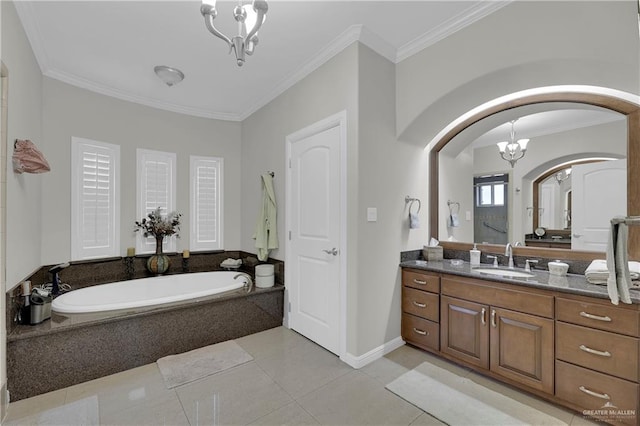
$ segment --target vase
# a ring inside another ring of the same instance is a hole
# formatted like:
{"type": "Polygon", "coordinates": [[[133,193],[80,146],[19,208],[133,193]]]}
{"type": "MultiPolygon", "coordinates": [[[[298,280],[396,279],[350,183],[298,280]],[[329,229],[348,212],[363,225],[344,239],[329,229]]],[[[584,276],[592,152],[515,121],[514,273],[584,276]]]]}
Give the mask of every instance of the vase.
{"type": "Polygon", "coordinates": [[[163,245],[163,237],[156,237],[156,250],[155,254],[149,257],[146,264],[148,271],[152,273],[157,275],[161,275],[167,271],[170,265],[170,260],[168,256],[163,253],[162,245],[163,245]]]}

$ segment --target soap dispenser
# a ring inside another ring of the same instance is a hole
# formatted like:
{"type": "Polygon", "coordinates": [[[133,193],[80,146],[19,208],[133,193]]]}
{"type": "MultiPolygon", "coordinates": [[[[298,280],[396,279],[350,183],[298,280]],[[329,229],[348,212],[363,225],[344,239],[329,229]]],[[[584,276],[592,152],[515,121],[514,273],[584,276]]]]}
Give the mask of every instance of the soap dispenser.
{"type": "Polygon", "coordinates": [[[477,249],[477,245],[475,242],[472,250],[470,250],[470,264],[476,266],[480,264],[481,252],[481,251],[477,249]]]}

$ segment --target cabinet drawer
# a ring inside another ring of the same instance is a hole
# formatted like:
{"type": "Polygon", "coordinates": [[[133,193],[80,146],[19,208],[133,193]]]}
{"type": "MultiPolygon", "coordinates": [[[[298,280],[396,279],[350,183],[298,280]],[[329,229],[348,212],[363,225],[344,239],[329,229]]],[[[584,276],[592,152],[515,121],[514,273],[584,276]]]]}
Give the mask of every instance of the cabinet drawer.
{"type": "Polygon", "coordinates": [[[417,346],[428,348],[435,350],[439,350],[439,324],[434,322],[408,314],[404,313],[402,315],[402,336],[404,340],[417,346]]]}
{"type": "MultiPolygon", "coordinates": [[[[631,382],[613,377],[560,361],[556,361],[556,397],[576,405],[585,410],[594,410],[606,412],[609,405],[615,406],[614,411],[637,410],[639,385],[631,382]]],[[[636,417],[632,415],[613,418],[605,414],[601,418],[606,421],[636,424],[636,417]]]]}
{"type": "Polygon", "coordinates": [[[442,294],[466,300],[540,316],[548,318],[553,318],[554,310],[554,296],[543,292],[526,290],[517,286],[511,286],[507,288],[497,283],[475,279],[449,276],[443,276],[442,281],[442,294]]]}
{"type": "Polygon", "coordinates": [[[638,339],[630,337],[565,323],[556,322],[556,358],[632,381],[638,381],[638,339]]]}
{"type": "Polygon", "coordinates": [[[435,322],[439,322],[439,295],[437,294],[426,292],[403,286],[402,303],[403,312],[409,313],[435,322]]]}
{"type": "Polygon", "coordinates": [[[640,322],[640,312],[613,306],[610,304],[602,304],[586,302],[561,298],[556,298],[556,316],[558,320],[571,323],[637,337],[640,336],[639,330],[640,322]]]}
{"type": "Polygon", "coordinates": [[[440,277],[435,275],[431,275],[424,273],[418,272],[411,270],[403,270],[402,275],[402,282],[404,286],[410,287],[418,289],[435,293],[439,293],[440,289],[440,277]]]}

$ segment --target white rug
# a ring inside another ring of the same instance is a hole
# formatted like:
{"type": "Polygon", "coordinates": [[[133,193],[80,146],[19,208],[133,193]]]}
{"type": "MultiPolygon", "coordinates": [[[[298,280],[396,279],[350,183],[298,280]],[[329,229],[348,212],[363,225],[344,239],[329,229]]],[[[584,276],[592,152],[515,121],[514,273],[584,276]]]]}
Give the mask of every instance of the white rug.
{"type": "Polygon", "coordinates": [[[462,377],[429,363],[423,363],[387,385],[387,389],[441,421],[450,425],[489,425],[493,426],[502,425],[567,425],[572,416],[564,419],[548,414],[537,409],[479,384],[468,378],[462,377]]]}
{"type": "Polygon", "coordinates": [[[253,357],[245,351],[234,341],[230,340],[190,351],[182,354],[166,356],[157,360],[157,364],[164,379],[165,385],[170,389],[211,375],[253,360],[253,357]]]}

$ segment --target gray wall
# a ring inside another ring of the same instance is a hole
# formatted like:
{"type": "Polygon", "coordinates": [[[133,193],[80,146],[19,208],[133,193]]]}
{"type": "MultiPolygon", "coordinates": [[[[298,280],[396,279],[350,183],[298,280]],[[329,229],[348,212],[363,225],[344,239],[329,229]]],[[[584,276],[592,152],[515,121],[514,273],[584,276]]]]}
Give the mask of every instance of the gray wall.
{"type": "Polygon", "coordinates": [[[42,265],[41,252],[42,241],[48,237],[48,231],[41,226],[45,216],[43,213],[42,186],[48,175],[18,174],[13,172],[11,157],[13,153],[13,140],[18,139],[31,139],[41,151],[46,152],[48,144],[43,135],[42,124],[42,99],[43,93],[42,76],[39,68],[12,2],[2,1],[0,5],[2,9],[2,60],[8,68],[10,79],[8,91],[9,95],[8,134],[7,208],[6,212],[7,228],[7,265],[6,272],[7,286],[11,287],[42,265]]]}
{"type": "Polygon", "coordinates": [[[189,155],[224,157],[224,248],[236,251],[240,245],[240,165],[241,123],[193,117],[143,106],[88,91],[45,77],[43,101],[43,128],[46,139],[45,155],[49,160],[52,170],[43,181],[43,228],[47,230],[42,243],[42,264],[51,264],[68,261],[70,256],[70,227],[71,137],[75,136],[120,145],[121,165],[121,214],[120,251],[124,256],[127,247],[135,247],[134,221],[139,219],[136,209],[136,148],[143,148],[177,153],[177,186],[176,211],[183,213],[180,237],[177,241],[178,252],[189,247],[190,218],[189,189],[189,155]]]}

